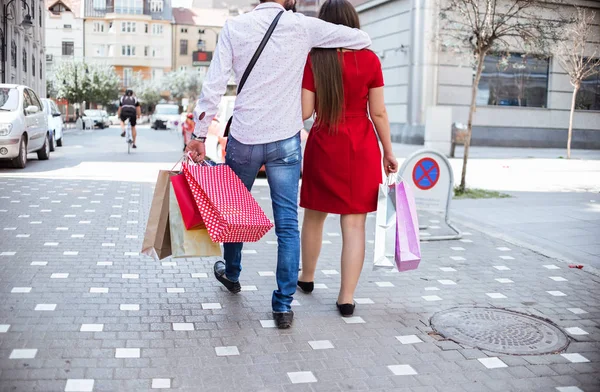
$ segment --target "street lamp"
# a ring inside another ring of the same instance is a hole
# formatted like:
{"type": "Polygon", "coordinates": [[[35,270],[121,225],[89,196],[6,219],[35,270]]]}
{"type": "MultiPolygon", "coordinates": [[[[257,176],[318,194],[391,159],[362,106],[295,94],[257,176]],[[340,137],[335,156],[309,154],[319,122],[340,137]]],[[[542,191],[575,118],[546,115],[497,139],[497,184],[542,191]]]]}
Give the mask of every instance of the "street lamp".
{"type": "MultiPolygon", "coordinates": [[[[206,27],[202,29],[198,32],[202,35],[204,35],[206,34],[206,30],[208,30],[214,33],[216,37],[215,40],[215,47],[218,42],[219,38],[219,33],[218,31],[214,29],[209,27],[206,27]]],[[[199,43],[200,45],[200,40],[199,43]]]]}
{"type": "MultiPolygon", "coordinates": [[[[6,83],[6,51],[8,44],[8,20],[14,20],[15,17],[9,17],[8,12],[10,5],[16,0],[11,0],[4,4],[3,13],[3,25],[2,34],[3,38],[2,43],[2,60],[4,61],[3,68],[3,83],[6,83]]],[[[20,24],[23,28],[28,29],[33,27],[32,17],[30,12],[31,10],[26,0],[20,0],[26,8],[27,12],[23,20],[20,24]]]]}

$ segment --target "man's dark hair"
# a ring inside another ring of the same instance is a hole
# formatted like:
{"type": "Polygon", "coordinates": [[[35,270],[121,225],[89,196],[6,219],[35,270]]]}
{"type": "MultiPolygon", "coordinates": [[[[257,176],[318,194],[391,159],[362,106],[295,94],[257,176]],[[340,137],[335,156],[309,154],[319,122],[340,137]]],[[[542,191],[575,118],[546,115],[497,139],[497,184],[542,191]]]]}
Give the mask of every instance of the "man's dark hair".
{"type": "Polygon", "coordinates": [[[133,96],[133,90],[129,89],[128,88],[125,92],[125,95],[129,97],[132,96],[133,96]]]}

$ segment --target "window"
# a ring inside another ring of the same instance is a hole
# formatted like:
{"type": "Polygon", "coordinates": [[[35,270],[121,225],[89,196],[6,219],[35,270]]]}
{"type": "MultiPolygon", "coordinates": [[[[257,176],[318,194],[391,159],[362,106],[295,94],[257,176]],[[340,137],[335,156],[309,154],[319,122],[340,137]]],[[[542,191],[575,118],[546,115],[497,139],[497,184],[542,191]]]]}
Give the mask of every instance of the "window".
{"type": "Polygon", "coordinates": [[[131,56],[135,56],[135,46],[131,45],[123,45],[122,47],[121,45],[122,51],[122,56],[131,57],[131,56]]]}
{"type": "Polygon", "coordinates": [[[143,14],[143,0],[114,0],[114,8],[116,13],[127,14],[134,14],[139,15],[143,14]]]}
{"type": "Polygon", "coordinates": [[[123,84],[126,88],[127,87],[131,84],[133,75],[133,69],[131,68],[124,68],[123,71],[123,84]]]}
{"type": "Polygon", "coordinates": [[[206,42],[204,40],[200,39],[199,39],[197,43],[197,47],[199,51],[205,51],[206,49],[206,42]]]}
{"type": "Polygon", "coordinates": [[[155,48],[152,48],[152,57],[160,57],[160,50],[155,48]]]}
{"type": "Polygon", "coordinates": [[[93,0],[93,9],[98,10],[105,10],[106,8],[106,0],[93,0]]]}
{"type": "Polygon", "coordinates": [[[160,81],[162,78],[164,74],[164,73],[163,69],[158,68],[154,68],[151,72],[151,76],[153,81],[160,81]]]}
{"type": "Polygon", "coordinates": [[[105,24],[101,22],[94,22],[93,28],[93,32],[102,33],[105,31],[105,24]]]}
{"type": "Polygon", "coordinates": [[[23,91],[23,105],[24,113],[27,117],[26,107],[27,108],[34,105],[34,104],[31,98],[27,89],[26,89],[24,90],[23,91]]]}
{"type": "Polygon", "coordinates": [[[150,8],[151,12],[155,13],[158,12],[162,12],[163,10],[163,1],[161,0],[151,0],[150,4],[150,8]]]}
{"type": "Polygon", "coordinates": [[[134,22],[121,22],[121,32],[128,33],[135,33],[136,31],[136,23],[134,22]]]}
{"type": "Polygon", "coordinates": [[[582,80],[581,86],[576,98],[576,110],[600,110],[600,74],[596,74],[582,80]]]}
{"type": "Polygon", "coordinates": [[[95,48],[95,56],[98,57],[103,57],[107,56],[106,45],[97,45],[95,48]]]}
{"type": "Polygon", "coordinates": [[[188,53],[188,41],[187,39],[183,39],[181,40],[180,41],[180,55],[187,55],[188,53]]]}
{"type": "Polygon", "coordinates": [[[181,65],[183,66],[180,66],[180,71],[186,71],[187,67],[185,65],[181,65]]]}
{"type": "Polygon", "coordinates": [[[72,25],[68,24],[66,24],[62,27],[64,27],[64,29],[72,29],[72,25]]]}
{"type": "Polygon", "coordinates": [[[186,28],[181,28],[181,33],[187,33],[188,31],[188,29],[186,28]]]}
{"type": "Polygon", "coordinates": [[[483,73],[478,88],[477,105],[483,105],[535,107],[547,108],[547,102],[549,58],[530,57],[520,54],[511,53],[507,55],[490,54],[486,56],[483,73]]]}
{"type": "Polygon", "coordinates": [[[149,24],[145,23],[144,26],[144,33],[147,34],[149,33],[149,24]]]}
{"type": "MultiPolygon", "coordinates": [[[[31,0],[31,4],[30,7],[31,11],[31,15],[32,19],[35,19],[35,0],[31,0]]],[[[42,15],[41,12],[40,15],[42,15]]]]}
{"type": "Polygon", "coordinates": [[[152,27],[152,34],[155,35],[162,35],[163,33],[163,25],[159,24],[153,24],[152,27]]]}
{"type": "Polygon", "coordinates": [[[43,73],[42,63],[40,59],[39,66],[39,78],[42,79],[43,73]]]}
{"type": "Polygon", "coordinates": [[[62,44],[62,55],[65,56],[73,56],[74,54],[74,42],[63,41],[62,44]]]}
{"type": "MultiPolygon", "coordinates": [[[[39,27],[42,27],[42,21],[43,17],[39,17],[38,19],[39,23],[39,27]]],[[[41,5],[40,5],[38,9],[38,11],[40,16],[43,15],[41,5]]]]}
{"type": "Polygon", "coordinates": [[[35,78],[36,72],[36,64],[35,57],[36,56],[32,55],[32,76],[34,76],[35,78]]]}
{"type": "Polygon", "coordinates": [[[11,64],[13,68],[16,68],[17,66],[17,48],[14,38],[11,43],[11,64]]]}
{"type": "Polygon", "coordinates": [[[23,72],[27,73],[27,53],[26,48],[23,48],[22,54],[23,68],[23,72]]]}

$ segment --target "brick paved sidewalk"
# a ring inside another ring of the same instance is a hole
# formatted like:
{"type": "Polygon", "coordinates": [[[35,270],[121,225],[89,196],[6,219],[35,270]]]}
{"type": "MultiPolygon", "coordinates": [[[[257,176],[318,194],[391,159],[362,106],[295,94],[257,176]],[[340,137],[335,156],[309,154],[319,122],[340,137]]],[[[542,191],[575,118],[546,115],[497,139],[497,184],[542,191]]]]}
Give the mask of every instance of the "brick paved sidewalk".
{"type": "MultiPolygon", "coordinates": [[[[224,291],[211,277],[212,260],[182,259],[159,262],[138,255],[151,198],[152,185],[133,183],[0,178],[0,391],[143,391],[162,388],[183,391],[336,391],[365,390],[392,391],[600,391],[600,287],[597,277],[530,252],[474,232],[462,241],[423,243],[423,262],[417,271],[402,273],[371,272],[372,244],[358,290],[356,318],[341,319],[334,308],[339,282],[340,229],[337,218],[328,219],[316,290],[312,295],[297,294],[295,327],[288,331],[272,329],[270,302],[274,281],[276,247],[273,231],[259,243],[246,246],[241,280],[245,290],[237,296],[224,291]],[[549,318],[570,335],[571,342],[565,353],[530,356],[499,355],[460,345],[433,335],[428,319],[437,312],[457,306],[496,306],[549,318]]],[[[256,187],[255,198],[269,211],[268,188],[256,187]]],[[[371,216],[368,232],[372,241],[374,221],[371,216]]],[[[429,231],[438,230],[435,221],[429,231]]]]}

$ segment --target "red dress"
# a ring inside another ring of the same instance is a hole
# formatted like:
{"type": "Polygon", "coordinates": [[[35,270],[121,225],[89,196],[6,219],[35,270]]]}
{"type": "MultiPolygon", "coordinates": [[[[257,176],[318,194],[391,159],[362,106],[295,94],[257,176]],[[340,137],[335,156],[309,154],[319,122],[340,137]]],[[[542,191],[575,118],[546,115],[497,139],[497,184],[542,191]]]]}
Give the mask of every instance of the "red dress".
{"type": "MultiPolygon", "coordinates": [[[[314,125],[309,134],[304,154],[303,173],[300,204],[302,208],[337,214],[361,214],[376,211],[379,186],[382,182],[382,157],[374,127],[368,115],[368,97],[369,89],[384,86],[380,61],[376,54],[368,50],[353,52],[342,52],[343,64],[344,100],[344,118],[335,131],[331,132],[326,125],[314,125]]],[[[303,88],[315,92],[315,87],[310,58],[305,67],[303,88]]]]}

